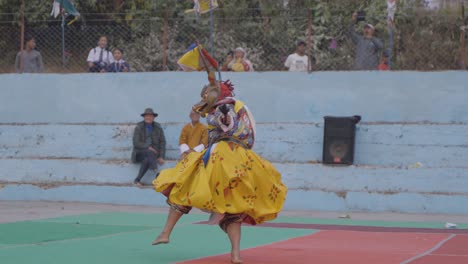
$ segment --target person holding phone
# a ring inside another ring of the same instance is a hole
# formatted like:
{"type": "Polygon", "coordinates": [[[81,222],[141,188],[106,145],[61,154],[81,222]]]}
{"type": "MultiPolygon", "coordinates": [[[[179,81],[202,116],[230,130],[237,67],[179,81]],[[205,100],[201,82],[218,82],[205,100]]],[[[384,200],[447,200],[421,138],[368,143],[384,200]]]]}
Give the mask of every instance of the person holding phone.
{"type": "Polygon", "coordinates": [[[352,18],[352,22],[349,27],[349,32],[351,39],[356,46],[356,56],[354,65],[352,70],[358,70],[356,71],[365,70],[363,71],[378,70],[379,60],[379,55],[383,49],[383,45],[382,41],[374,36],[375,29],[373,25],[367,22],[364,26],[364,32],[362,36],[355,32],[355,27],[356,23],[364,18],[358,19],[358,12],[354,12],[352,18]]]}

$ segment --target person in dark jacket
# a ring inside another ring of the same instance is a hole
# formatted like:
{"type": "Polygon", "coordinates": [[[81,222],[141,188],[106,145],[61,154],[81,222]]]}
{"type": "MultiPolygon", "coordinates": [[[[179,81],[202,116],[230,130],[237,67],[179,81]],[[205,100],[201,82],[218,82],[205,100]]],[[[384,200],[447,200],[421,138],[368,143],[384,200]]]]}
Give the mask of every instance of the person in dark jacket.
{"type": "Polygon", "coordinates": [[[154,112],[152,108],[148,108],[140,115],[145,119],[138,123],[135,128],[133,138],[133,144],[132,161],[135,163],[141,162],[141,166],[138,174],[134,181],[134,184],[141,186],[141,180],[145,173],[150,169],[157,173],[158,165],[163,165],[165,162],[164,157],[165,159],[166,142],[164,132],[160,124],[154,121],[158,114],[154,112]]]}
{"type": "Polygon", "coordinates": [[[355,12],[352,17],[352,22],[349,27],[349,33],[353,42],[356,46],[356,57],[354,65],[353,70],[362,71],[372,71],[378,69],[380,53],[383,48],[383,44],[381,40],[373,36],[375,29],[373,25],[367,23],[364,27],[364,32],[363,36],[359,35],[355,30],[355,25],[357,22],[357,17],[359,13],[355,12]]]}

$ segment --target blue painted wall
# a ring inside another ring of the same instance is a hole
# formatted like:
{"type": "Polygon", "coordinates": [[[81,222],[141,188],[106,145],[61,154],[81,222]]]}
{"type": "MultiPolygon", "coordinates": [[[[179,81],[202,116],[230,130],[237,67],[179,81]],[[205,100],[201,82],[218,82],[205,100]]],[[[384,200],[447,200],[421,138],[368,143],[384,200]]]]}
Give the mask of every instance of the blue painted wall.
{"type": "MultiPolygon", "coordinates": [[[[468,159],[468,74],[460,72],[417,73],[411,72],[330,72],[307,74],[277,72],[273,73],[231,73],[224,76],[235,83],[237,96],[249,105],[258,123],[255,151],[273,162],[281,172],[290,191],[286,205],[286,209],[358,211],[388,211],[468,214],[468,159]],[[350,115],[360,114],[364,118],[357,128],[355,167],[329,167],[320,164],[323,140],[323,115],[350,115]]],[[[150,190],[128,187],[139,168],[129,162],[133,124],[140,119],[139,114],[146,106],[152,106],[160,115],[157,120],[162,123],[168,140],[168,159],[177,159],[177,139],[181,128],[187,120],[190,107],[199,100],[199,92],[206,79],[205,73],[168,72],[161,73],[47,75],[0,75],[0,189],[0,199],[29,199],[106,202],[163,205],[163,199],[150,190]]],[[[147,175],[146,182],[151,182],[151,175],[147,175]]],[[[175,165],[173,160],[164,167],[175,165]]]]}

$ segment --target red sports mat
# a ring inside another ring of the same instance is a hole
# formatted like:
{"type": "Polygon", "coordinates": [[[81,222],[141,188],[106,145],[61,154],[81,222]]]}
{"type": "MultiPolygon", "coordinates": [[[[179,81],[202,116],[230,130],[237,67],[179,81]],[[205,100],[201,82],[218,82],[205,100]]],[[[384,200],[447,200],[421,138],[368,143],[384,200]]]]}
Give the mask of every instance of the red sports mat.
{"type": "MultiPolygon", "coordinates": [[[[430,250],[443,240],[448,238],[449,234],[438,234],[371,232],[343,231],[323,231],[310,235],[292,239],[242,251],[242,257],[245,264],[256,263],[266,263],[270,264],[289,263],[293,264],[312,263],[324,263],[331,264],[336,263],[385,264],[392,264],[399,263],[430,250]]],[[[216,256],[183,262],[181,263],[190,264],[204,264],[229,263],[229,254],[216,256]]]]}
{"type": "Polygon", "coordinates": [[[468,264],[468,235],[457,235],[452,238],[444,243],[438,248],[431,252],[427,252],[427,254],[420,257],[409,263],[414,264],[438,264],[442,263],[453,264],[468,264]]]}

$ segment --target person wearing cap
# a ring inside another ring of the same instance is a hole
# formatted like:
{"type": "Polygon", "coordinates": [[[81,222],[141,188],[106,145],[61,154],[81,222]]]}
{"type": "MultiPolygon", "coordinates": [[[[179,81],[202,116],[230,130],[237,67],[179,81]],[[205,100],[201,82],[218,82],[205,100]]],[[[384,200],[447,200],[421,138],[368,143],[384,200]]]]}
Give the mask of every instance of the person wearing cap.
{"type": "Polygon", "coordinates": [[[157,173],[158,165],[163,165],[165,162],[166,141],[163,129],[160,124],[154,121],[158,114],[154,112],[152,108],[146,108],[144,112],[140,115],[145,119],[138,123],[135,128],[133,138],[133,142],[132,161],[135,163],[141,162],[140,170],[133,183],[141,186],[141,179],[149,169],[153,170],[155,174],[157,173]]]}
{"type": "Polygon", "coordinates": [[[287,59],[284,64],[287,69],[292,72],[308,72],[309,66],[309,59],[307,55],[305,54],[306,48],[306,43],[301,40],[297,42],[296,49],[295,53],[289,55],[287,59]]]}
{"type": "Polygon", "coordinates": [[[44,69],[41,53],[35,49],[36,45],[35,39],[31,36],[27,36],[25,39],[25,49],[21,52],[22,51],[18,52],[16,57],[15,64],[15,68],[17,73],[42,73],[44,69]],[[23,54],[23,66],[21,70],[21,53],[23,54]]]}
{"type": "Polygon", "coordinates": [[[252,63],[247,59],[246,52],[243,48],[239,47],[235,49],[234,57],[228,65],[228,69],[235,72],[252,72],[254,71],[252,63]]]}
{"type": "Polygon", "coordinates": [[[383,44],[381,40],[373,36],[375,29],[372,24],[366,24],[364,27],[364,32],[363,36],[356,33],[355,29],[355,25],[357,21],[357,17],[358,13],[356,11],[352,17],[352,22],[349,28],[350,35],[353,42],[356,46],[356,57],[353,69],[356,70],[377,70],[379,63],[379,54],[383,48],[383,44]]]}
{"type": "Polygon", "coordinates": [[[200,122],[200,114],[192,110],[189,115],[191,122],[185,125],[182,130],[179,139],[179,148],[182,158],[192,152],[200,152],[204,150],[208,145],[208,131],[206,126],[200,122]]]}

